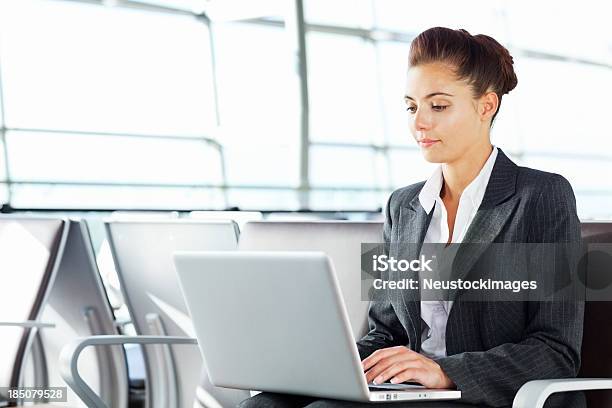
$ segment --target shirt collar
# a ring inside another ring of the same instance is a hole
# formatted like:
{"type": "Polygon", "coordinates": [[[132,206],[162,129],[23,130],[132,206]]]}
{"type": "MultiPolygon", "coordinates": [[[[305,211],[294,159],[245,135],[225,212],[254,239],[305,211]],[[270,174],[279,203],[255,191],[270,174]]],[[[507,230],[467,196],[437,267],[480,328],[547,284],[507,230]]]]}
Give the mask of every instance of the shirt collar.
{"type": "Polygon", "coordinates": [[[421,205],[425,210],[429,214],[435,203],[436,198],[439,197],[443,182],[442,166],[438,166],[430,177],[425,183],[419,194],[419,200],[421,205]]]}
{"type": "MultiPolygon", "coordinates": [[[[477,176],[472,180],[464,190],[462,194],[462,198],[470,200],[473,207],[478,208],[482,201],[498,152],[497,146],[493,146],[493,150],[477,176]]],[[[437,199],[439,199],[443,181],[442,166],[438,166],[430,177],[425,183],[419,194],[419,201],[421,205],[429,215],[437,199]]]]}

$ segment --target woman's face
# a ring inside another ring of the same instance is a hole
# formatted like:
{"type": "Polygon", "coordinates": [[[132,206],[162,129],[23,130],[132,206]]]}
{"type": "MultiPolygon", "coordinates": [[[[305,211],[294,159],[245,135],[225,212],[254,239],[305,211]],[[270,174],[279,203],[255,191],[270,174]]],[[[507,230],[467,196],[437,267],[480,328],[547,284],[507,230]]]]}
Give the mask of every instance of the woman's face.
{"type": "Polygon", "coordinates": [[[411,67],[408,72],[406,92],[405,96],[411,133],[418,144],[426,160],[433,163],[451,163],[462,157],[469,157],[470,151],[478,151],[485,145],[489,146],[489,123],[490,117],[486,110],[492,108],[486,104],[490,102],[490,96],[474,99],[471,86],[465,81],[457,79],[452,70],[446,65],[439,63],[433,63],[411,67]]]}

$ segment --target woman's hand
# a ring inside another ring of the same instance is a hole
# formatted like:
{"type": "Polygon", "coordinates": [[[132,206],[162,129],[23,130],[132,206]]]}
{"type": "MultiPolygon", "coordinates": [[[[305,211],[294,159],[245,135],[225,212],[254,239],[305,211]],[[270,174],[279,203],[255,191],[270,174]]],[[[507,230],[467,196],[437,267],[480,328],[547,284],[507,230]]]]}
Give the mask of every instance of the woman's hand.
{"type": "Polygon", "coordinates": [[[397,346],[378,350],[362,361],[363,368],[366,375],[367,382],[378,384],[389,381],[393,383],[400,383],[408,381],[418,382],[428,388],[455,388],[455,385],[442,369],[438,363],[404,346],[397,346]]]}

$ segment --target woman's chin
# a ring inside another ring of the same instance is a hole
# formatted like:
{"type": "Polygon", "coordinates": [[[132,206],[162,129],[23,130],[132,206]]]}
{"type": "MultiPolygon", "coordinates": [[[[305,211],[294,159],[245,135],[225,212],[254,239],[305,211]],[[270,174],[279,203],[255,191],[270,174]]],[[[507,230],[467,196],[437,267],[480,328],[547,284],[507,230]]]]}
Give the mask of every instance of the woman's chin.
{"type": "Polygon", "coordinates": [[[421,152],[424,158],[427,162],[434,163],[442,163],[446,162],[444,155],[442,152],[438,152],[430,150],[427,148],[423,148],[422,147],[421,152]]]}

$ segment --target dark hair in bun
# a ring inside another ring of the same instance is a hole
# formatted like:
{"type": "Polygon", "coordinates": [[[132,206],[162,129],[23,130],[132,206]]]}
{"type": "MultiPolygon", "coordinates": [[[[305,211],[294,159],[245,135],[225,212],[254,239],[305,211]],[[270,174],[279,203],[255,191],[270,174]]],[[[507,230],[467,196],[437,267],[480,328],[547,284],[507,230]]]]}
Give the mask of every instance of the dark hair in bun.
{"type": "Polygon", "coordinates": [[[493,121],[501,105],[502,96],[515,88],[518,82],[513,66],[514,61],[508,50],[493,38],[484,34],[472,35],[467,31],[462,29],[455,30],[443,27],[435,27],[422,32],[412,41],[409,54],[409,67],[436,62],[449,64],[453,67],[458,78],[467,81],[471,85],[475,97],[478,98],[490,90],[496,93],[500,102],[498,108],[493,117],[493,121]]]}

